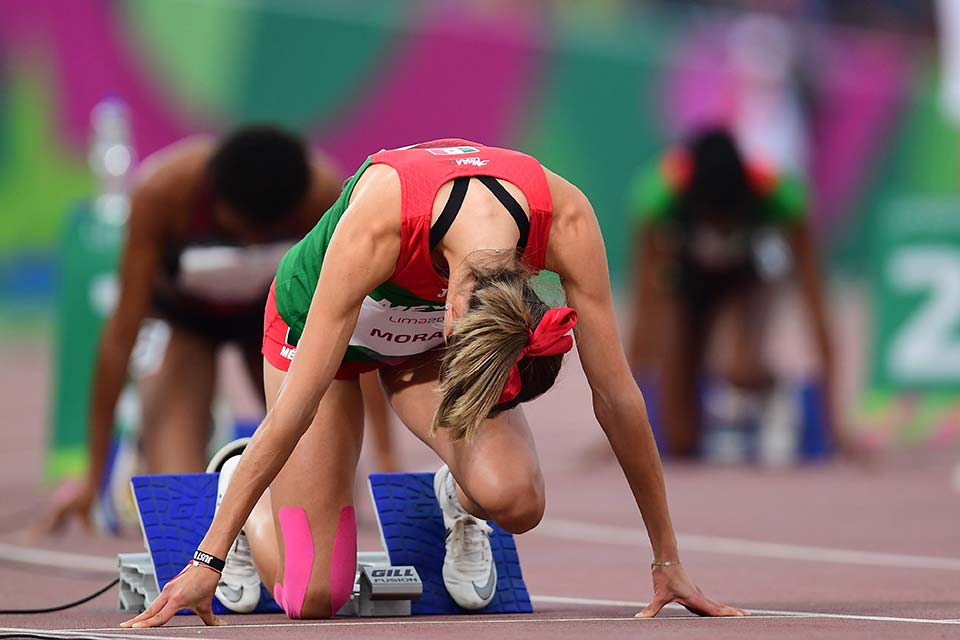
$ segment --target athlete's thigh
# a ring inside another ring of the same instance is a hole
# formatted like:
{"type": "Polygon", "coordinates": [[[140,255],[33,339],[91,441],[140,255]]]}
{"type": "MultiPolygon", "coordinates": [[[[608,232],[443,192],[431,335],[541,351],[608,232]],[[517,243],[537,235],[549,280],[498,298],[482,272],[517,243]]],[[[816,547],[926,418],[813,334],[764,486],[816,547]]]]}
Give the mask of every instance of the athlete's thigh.
{"type": "MultiPolygon", "coordinates": [[[[288,581],[290,565],[304,562],[305,554],[313,553],[313,559],[305,611],[310,608],[310,600],[318,595],[329,600],[329,590],[346,583],[336,575],[347,570],[334,556],[336,542],[340,549],[352,546],[352,557],[349,561],[349,581],[351,588],[355,559],[356,534],[353,507],[354,476],[363,438],[363,406],[359,383],[355,380],[334,380],[324,395],[313,421],[270,486],[270,496],[279,545],[279,567],[285,567],[288,581]],[[285,538],[305,523],[309,528],[311,549],[304,549],[300,543],[296,549],[287,549],[285,538]],[[288,553],[297,555],[286,562],[288,553]]],[[[265,383],[268,407],[272,407],[285,374],[265,361],[265,383]]],[[[326,615],[325,611],[316,614],[315,603],[312,615],[326,615]]]]}
{"type": "Polygon", "coordinates": [[[202,414],[204,421],[208,423],[216,370],[216,346],[209,341],[173,324],[159,361],[159,365],[151,368],[150,372],[139,379],[138,386],[145,418],[150,419],[155,415],[174,412],[202,414]]]}
{"type": "Polygon", "coordinates": [[[258,399],[264,398],[264,374],[263,359],[260,343],[239,343],[239,347],[245,368],[247,372],[249,380],[258,399]]]}
{"type": "Polygon", "coordinates": [[[672,453],[679,455],[691,455],[696,451],[700,412],[698,394],[698,382],[700,377],[705,347],[705,334],[704,325],[709,323],[710,307],[679,293],[672,296],[664,308],[664,319],[658,339],[660,352],[658,391],[661,406],[660,419],[672,453]]]}
{"type": "Polygon", "coordinates": [[[764,334],[769,321],[769,309],[773,302],[770,288],[758,281],[744,285],[740,290],[730,292],[718,305],[711,341],[710,358],[711,368],[735,385],[750,389],[765,389],[774,382],[764,355],[764,334]]]}
{"type": "Polygon", "coordinates": [[[533,437],[522,410],[518,407],[485,421],[473,442],[453,441],[444,429],[431,436],[430,429],[439,401],[436,391],[439,363],[436,353],[432,352],[417,359],[408,365],[381,370],[381,378],[389,401],[402,422],[420,439],[434,450],[450,467],[458,483],[468,496],[482,502],[486,502],[479,494],[485,490],[495,488],[499,481],[511,478],[532,482],[542,489],[542,477],[533,437]]]}

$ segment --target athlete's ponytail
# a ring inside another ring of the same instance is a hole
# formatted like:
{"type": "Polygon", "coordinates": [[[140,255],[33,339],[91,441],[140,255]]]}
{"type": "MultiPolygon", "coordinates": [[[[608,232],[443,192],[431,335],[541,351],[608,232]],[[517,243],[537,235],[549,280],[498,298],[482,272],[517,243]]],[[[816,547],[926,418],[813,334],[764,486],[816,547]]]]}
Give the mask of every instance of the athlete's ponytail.
{"type": "Polygon", "coordinates": [[[441,362],[438,390],[440,401],[432,426],[432,433],[441,428],[448,429],[452,439],[472,441],[483,421],[542,394],[553,385],[560,369],[563,354],[554,349],[551,355],[528,355],[531,336],[550,309],[530,286],[530,274],[519,269],[474,270],[474,287],[467,309],[455,324],[441,362]],[[515,365],[519,376],[519,390],[511,398],[505,387],[515,365]]]}

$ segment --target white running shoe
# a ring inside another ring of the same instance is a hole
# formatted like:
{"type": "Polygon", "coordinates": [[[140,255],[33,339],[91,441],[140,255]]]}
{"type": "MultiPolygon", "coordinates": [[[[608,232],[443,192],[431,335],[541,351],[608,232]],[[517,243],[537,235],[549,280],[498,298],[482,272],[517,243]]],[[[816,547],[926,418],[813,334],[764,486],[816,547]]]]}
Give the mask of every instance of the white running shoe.
{"type": "MultiPolygon", "coordinates": [[[[251,549],[245,534],[241,531],[227,555],[223,571],[215,593],[217,600],[229,610],[238,613],[249,613],[255,610],[260,599],[261,581],[253,561],[251,549]]],[[[208,468],[208,472],[219,470],[219,478],[216,505],[218,509],[238,463],[242,452],[249,438],[229,443],[214,456],[208,468]]]]}
{"type": "Polygon", "coordinates": [[[444,524],[447,531],[446,550],[442,572],[444,583],[449,594],[458,605],[465,609],[474,610],[483,608],[490,603],[496,593],[497,575],[489,537],[493,529],[486,522],[467,513],[460,504],[455,491],[455,487],[448,466],[444,465],[435,473],[434,490],[443,515],[444,524]]]}

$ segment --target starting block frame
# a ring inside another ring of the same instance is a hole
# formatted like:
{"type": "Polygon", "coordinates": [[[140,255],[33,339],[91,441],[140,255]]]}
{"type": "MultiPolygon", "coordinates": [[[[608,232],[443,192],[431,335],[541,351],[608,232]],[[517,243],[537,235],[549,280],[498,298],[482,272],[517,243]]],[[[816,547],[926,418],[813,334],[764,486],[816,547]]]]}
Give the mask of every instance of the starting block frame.
{"type": "Polygon", "coordinates": [[[160,595],[153,561],[149,553],[143,553],[127,553],[118,555],[118,560],[120,576],[119,588],[120,610],[125,611],[143,611],[160,595]]]}
{"type": "MultiPolygon", "coordinates": [[[[343,616],[368,617],[384,617],[407,616],[411,615],[411,603],[410,599],[385,597],[374,594],[369,575],[370,570],[393,568],[385,551],[358,552],[357,571],[353,593],[348,601],[336,615],[343,616]]],[[[140,612],[146,609],[159,595],[160,590],[153,561],[149,552],[117,554],[120,573],[119,591],[120,611],[140,612]]],[[[415,578],[419,583],[419,574],[415,578]]]]}

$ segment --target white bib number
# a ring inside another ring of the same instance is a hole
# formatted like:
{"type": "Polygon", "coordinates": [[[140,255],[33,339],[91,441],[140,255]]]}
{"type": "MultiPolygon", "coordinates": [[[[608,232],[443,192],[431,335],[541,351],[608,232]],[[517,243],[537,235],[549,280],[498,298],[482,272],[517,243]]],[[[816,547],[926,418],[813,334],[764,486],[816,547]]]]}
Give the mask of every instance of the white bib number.
{"type": "Polygon", "coordinates": [[[349,344],[369,349],[380,355],[392,357],[410,356],[425,352],[444,343],[442,334],[445,310],[430,306],[405,306],[393,305],[385,299],[380,301],[367,297],[363,301],[355,330],[349,344]]]}

